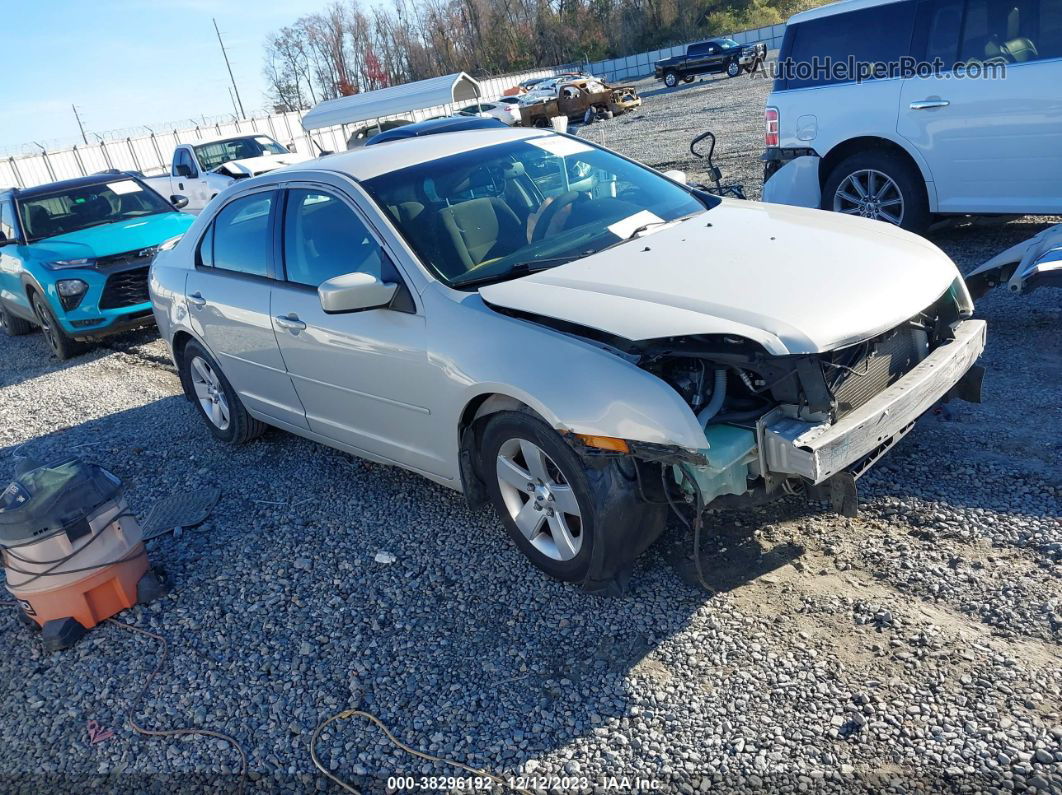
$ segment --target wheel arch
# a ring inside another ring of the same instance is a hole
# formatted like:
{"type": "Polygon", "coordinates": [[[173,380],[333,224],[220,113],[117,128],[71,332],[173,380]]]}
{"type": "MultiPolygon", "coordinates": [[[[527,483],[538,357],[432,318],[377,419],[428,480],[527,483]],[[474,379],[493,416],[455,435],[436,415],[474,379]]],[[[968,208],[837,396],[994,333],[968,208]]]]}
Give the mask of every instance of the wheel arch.
{"type": "Polygon", "coordinates": [[[895,139],[877,135],[851,138],[834,145],[831,149],[820,157],[819,168],[819,182],[820,188],[824,186],[827,179],[836,165],[852,154],[869,150],[885,151],[898,155],[916,168],[921,175],[931,213],[937,210],[937,202],[932,175],[927,163],[920,157],[917,151],[909,149],[906,145],[895,139]]]}
{"type": "Polygon", "coordinates": [[[500,391],[484,391],[470,398],[460,413],[457,430],[460,474],[463,492],[470,507],[476,509],[489,503],[489,495],[478,462],[478,452],[482,443],[482,419],[503,411],[528,411],[552,426],[556,426],[540,412],[523,400],[500,391]]]}
{"type": "Polygon", "coordinates": [[[193,394],[191,385],[188,381],[186,372],[183,366],[183,357],[188,344],[194,342],[205,350],[216,362],[218,358],[207,344],[200,338],[186,328],[182,327],[176,330],[171,339],[170,343],[174,361],[182,388],[186,398],[191,400],[193,394]]]}

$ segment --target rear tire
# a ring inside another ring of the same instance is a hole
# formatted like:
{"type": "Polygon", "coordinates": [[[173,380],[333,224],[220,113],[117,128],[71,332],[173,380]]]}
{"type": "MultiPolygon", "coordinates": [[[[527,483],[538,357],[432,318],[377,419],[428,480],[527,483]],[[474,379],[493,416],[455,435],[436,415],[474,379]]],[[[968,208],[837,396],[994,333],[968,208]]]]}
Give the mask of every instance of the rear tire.
{"type": "Polygon", "coordinates": [[[265,433],[267,425],[251,416],[215,361],[196,341],[190,341],[185,347],[181,360],[181,380],[196,407],[214,437],[227,444],[241,445],[265,433]]]}
{"type": "Polygon", "coordinates": [[[667,87],[672,88],[678,85],[680,78],[677,72],[670,70],[664,73],[663,80],[667,87]]]}
{"type": "Polygon", "coordinates": [[[86,351],[88,346],[70,337],[64,332],[46,300],[38,293],[34,292],[31,301],[33,309],[46,342],[53,353],[59,361],[65,361],[86,351]]]}
{"type": "Polygon", "coordinates": [[[931,220],[924,180],[916,167],[895,152],[879,149],[869,149],[847,156],[832,169],[823,186],[821,204],[822,209],[881,220],[918,234],[924,233],[931,220]],[[859,203],[867,201],[860,194],[861,189],[866,191],[872,182],[878,198],[871,204],[859,203]]]}
{"type": "Polygon", "coordinates": [[[12,313],[0,302],[0,327],[6,335],[14,337],[28,334],[34,329],[34,325],[23,318],[16,316],[12,313]]]}

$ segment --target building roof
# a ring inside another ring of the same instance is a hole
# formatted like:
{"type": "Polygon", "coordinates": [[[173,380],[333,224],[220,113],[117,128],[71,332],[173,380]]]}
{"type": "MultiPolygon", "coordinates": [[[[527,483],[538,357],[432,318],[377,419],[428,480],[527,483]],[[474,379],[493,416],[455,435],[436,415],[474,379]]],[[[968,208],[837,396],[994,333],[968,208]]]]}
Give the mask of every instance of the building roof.
{"type": "Polygon", "coordinates": [[[482,94],[478,82],[463,72],[337,98],[321,102],[302,117],[302,126],[308,131],[316,129],[355,123],[437,106],[474,101],[480,98],[482,94]]]}

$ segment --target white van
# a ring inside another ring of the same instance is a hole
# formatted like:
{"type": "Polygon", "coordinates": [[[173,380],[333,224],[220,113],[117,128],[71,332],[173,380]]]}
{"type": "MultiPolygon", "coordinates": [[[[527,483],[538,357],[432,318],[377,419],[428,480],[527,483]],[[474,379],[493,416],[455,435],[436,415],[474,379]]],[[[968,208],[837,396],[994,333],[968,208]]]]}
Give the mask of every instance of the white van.
{"type": "Polygon", "coordinates": [[[791,17],[778,59],[778,73],[765,111],[764,201],[815,207],[888,221],[914,231],[923,231],[936,214],[1062,214],[1062,0],[845,0],[791,17]]]}

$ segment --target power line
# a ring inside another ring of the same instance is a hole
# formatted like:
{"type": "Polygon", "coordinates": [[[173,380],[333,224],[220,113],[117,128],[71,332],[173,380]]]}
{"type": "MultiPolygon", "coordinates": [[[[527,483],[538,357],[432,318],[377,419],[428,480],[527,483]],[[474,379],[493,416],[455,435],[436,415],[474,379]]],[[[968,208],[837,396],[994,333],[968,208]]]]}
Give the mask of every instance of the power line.
{"type": "Polygon", "coordinates": [[[241,99],[238,91],[224,44],[215,18],[212,19],[224,59],[230,78],[237,102],[239,106],[239,113],[242,118],[246,118],[241,99]]]}

